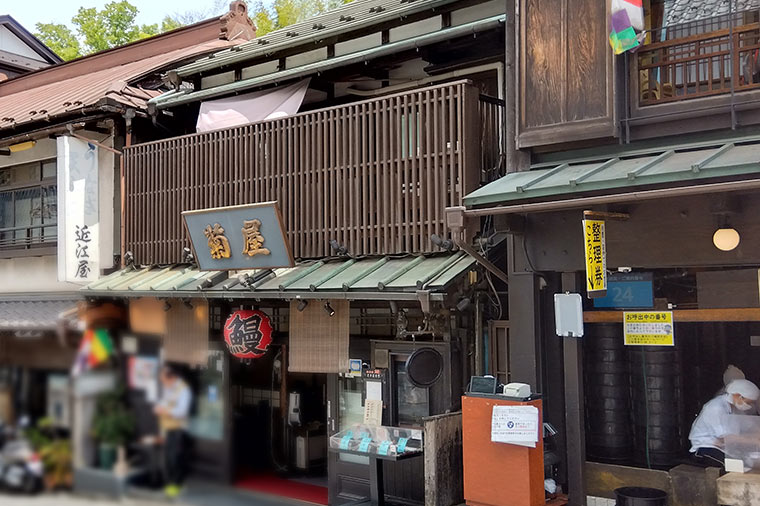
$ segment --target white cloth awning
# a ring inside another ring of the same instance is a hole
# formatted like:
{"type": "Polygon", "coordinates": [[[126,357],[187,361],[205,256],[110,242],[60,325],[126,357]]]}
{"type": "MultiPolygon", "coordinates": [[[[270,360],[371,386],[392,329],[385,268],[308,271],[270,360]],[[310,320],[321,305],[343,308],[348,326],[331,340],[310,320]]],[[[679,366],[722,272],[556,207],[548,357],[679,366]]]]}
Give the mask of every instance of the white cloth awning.
{"type": "Polygon", "coordinates": [[[243,125],[260,121],[289,116],[297,113],[303,102],[310,82],[310,78],[288,86],[265,90],[238,96],[203,102],[201,103],[196,128],[197,132],[202,132],[243,125]]]}

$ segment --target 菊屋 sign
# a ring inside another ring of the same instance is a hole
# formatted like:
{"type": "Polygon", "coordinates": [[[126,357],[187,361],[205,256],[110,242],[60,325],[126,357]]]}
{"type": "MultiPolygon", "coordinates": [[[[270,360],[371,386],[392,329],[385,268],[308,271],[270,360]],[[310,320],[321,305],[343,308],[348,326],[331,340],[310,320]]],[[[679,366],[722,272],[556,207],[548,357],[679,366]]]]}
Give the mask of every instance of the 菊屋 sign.
{"type": "Polygon", "coordinates": [[[674,336],[673,313],[670,311],[657,311],[653,312],[623,312],[624,328],[624,344],[630,346],[674,346],[674,336]]]}
{"type": "Polygon", "coordinates": [[[294,262],[288,241],[283,227],[281,214],[275,202],[262,203],[182,212],[182,214],[200,270],[224,270],[267,269],[293,266],[294,262]]]}
{"type": "Polygon", "coordinates": [[[58,280],[77,283],[87,283],[98,279],[100,270],[99,243],[99,194],[98,171],[98,147],[94,144],[69,136],[62,136],[57,139],[58,189],[58,280]]]}
{"type": "Polygon", "coordinates": [[[602,297],[606,294],[607,286],[606,255],[605,232],[605,222],[602,220],[593,220],[587,219],[583,220],[586,275],[586,284],[587,294],[589,298],[602,297]]]}
{"type": "Polygon", "coordinates": [[[239,359],[253,359],[263,357],[272,341],[272,327],[269,317],[261,311],[255,310],[239,310],[232,313],[226,321],[224,327],[224,336],[225,342],[231,354],[239,359]]]}

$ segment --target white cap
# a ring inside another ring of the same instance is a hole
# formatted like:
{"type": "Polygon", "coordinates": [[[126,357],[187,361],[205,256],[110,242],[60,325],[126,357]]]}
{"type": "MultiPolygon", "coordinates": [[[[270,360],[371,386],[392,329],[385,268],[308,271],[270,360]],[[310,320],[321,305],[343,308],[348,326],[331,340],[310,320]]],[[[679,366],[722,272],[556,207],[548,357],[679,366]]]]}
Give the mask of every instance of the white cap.
{"type": "Polygon", "coordinates": [[[745,375],[742,370],[737,367],[733,365],[729,365],[725,371],[723,375],[723,380],[724,386],[728,385],[732,381],[738,379],[745,379],[745,375]]]}
{"type": "Polygon", "coordinates": [[[755,384],[748,380],[744,379],[737,379],[728,384],[726,388],[727,393],[732,394],[739,394],[743,397],[755,401],[760,397],[760,390],[755,384]]]}

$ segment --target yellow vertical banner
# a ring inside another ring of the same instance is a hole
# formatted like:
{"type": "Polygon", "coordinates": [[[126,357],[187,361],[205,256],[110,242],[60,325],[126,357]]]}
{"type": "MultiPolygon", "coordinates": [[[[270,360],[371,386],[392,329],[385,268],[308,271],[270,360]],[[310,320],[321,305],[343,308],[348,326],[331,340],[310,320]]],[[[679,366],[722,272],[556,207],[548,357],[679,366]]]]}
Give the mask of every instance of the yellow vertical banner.
{"type": "Polygon", "coordinates": [[[606,250],[605,235],[605,222],[602,220],[591,220],[587,219],[583,221],[586,276],[586,282],[587,294],[589,298],[603,297],[606,293],[607,287],[606,250]]]}

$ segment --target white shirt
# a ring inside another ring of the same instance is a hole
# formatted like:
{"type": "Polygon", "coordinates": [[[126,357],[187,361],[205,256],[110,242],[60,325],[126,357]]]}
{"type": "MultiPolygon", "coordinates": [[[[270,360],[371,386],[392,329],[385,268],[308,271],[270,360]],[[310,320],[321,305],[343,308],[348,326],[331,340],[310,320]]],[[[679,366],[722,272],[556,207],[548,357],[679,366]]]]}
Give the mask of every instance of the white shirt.
{"type": "Polygon", "coordinates": [[[185,421],[188,417],[192,402],[192,393],[187,385],[184,381],[178,379],[169,387],[165,387],[159,405],[168,410],[170,418],[180,421],[185,421]]]}
{"type": "Polygon", "coordinates": [[[732,414],[732,406],[729,401],[729,394],[722,394],[707,402],[694,422],[691,429],[689,436],[692,445],[690,452],[694,453],[699,448],[714,448],[723,450],[722,445],[720,440],[726,436],[729,432],[729,421],[728,416],[732,414]]]}

